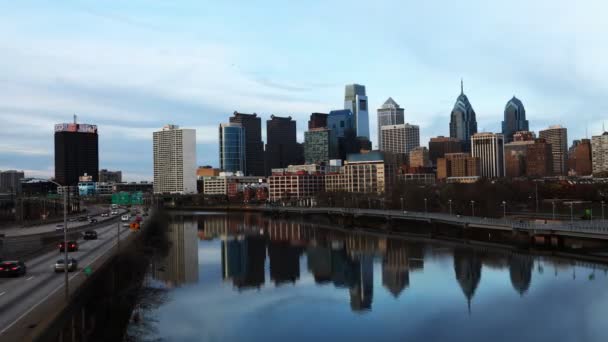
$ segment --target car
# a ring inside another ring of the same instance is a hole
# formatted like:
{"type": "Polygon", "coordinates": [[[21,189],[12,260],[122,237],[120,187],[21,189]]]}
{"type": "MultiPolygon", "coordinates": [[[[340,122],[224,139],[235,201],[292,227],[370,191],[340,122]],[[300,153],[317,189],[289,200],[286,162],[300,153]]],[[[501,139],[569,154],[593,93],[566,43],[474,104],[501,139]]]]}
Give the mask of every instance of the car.
{"type": "Polygon", "coordinates": [[[122,215],[121,220],[122,221],[124,222],[128,222],[130,219],[130,215],[128,214],[124,214],[126,215],[122,215]]]}
{"type": "Polygon", "coordinates": [[[118,211],[117,210],[113,210],[112,212],[111,210],[111,215],[114,215],[112,216],[117,215],[118,215],[118,211]]]}
{"type": "MultiPolygon", "coordinates": [[[[57,260],[54,266],[54,271],[57,272],[61,272],[65,271],[65,262],[64,258],[62,258],[57,260]]],[[[78,268],[78,263],[77,259],[73,258],[68,258],[68,272],[74,271],[78,268]]]]}
{"type": "Polygon", "coordinates": [[[79,216],[77,220],[80,222],[82,222],[87,221],[87,217],[85,216],[81,216],[80,218],[79,216]]]}
{"type": "Polygon", "coordinates": [[[103,213],[102,212],[101,217],[109,217],[109,213],[103,213]]]}
{"type": "Polygon", "coordinates": [[[3,261],[0,265],[0,275],[5,276],[18,276],[25,275],[26,273],[26,266],[23,261],[17,260],[13,261],[3,261]]]}
{"type": "Polygon", "coordinates": [[[93,240],[97,239],[97,232],[93,230],[88,230],[84,232],[83,235],[84,240],[93,240]]]}
{"type": "Polygon", "coordinates": [[[97,223],[98,221],[98,220],[94,218],[90,218],[92,219],[89,219],[89,223],[97,223]]]}
{"type": "MultiPolygon", "coordinates": [[[[68,252],[77,251],[78,249],[78,243],[75,241],[68,241],[67,243],[68,249],[67,247],[68,252]]],[[[62,241],[58,244],[59,250],[59,252],[64,252],[65,246],[63,241],[62,241]]]]}
{"type": "Polygon", "coordinates": [[[76,217],[72,217],[68,219],[69,222],[73,222],[77,221],[77,218],[76,217]]]}
{"type": "Polygon", "coordinates": [[[64,227],[61,223],[61,225],[57,225],[55,229],[56,234],[58,232],[62,232],[64,231],[64,227]]]}
{"type": "Polygon", "coordinates": [[[123,222],[122,226],[125,227],[130,227],[130,222],[123,222]]]}

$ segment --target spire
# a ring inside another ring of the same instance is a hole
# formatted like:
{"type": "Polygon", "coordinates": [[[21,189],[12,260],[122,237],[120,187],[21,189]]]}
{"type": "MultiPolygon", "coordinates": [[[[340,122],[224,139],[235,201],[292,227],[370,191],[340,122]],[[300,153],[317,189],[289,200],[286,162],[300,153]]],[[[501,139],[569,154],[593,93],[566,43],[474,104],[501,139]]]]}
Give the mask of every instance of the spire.
{"type": "Polygon", "coordinates": [[[463,89],[463,80],[461,77],[461,95],[464,94],[463,89]]]}

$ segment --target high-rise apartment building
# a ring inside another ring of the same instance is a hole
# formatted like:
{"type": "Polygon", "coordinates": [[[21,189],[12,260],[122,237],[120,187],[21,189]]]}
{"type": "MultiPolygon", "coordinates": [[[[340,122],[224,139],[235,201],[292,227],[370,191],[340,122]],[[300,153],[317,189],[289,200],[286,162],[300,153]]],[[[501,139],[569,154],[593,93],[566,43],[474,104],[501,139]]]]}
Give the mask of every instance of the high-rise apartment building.
{"type": "Polygon", "coordinates": [[[525,109],[522,102],[513,95],[513,98],[507,102],[504,112],[504,120],[502,123],[502,134],[504,135],[506,143],[512,142],[514,133],[521,131],[528,131],[529,127],[528,119],[526,121],[526,114],[525,109]]]}
{"type": "Polygon", "coordinates": [[[162,129],[153,133],[154,176],[154,193],[188,194],[197,192],[196,171],[196,131],[193,129],[181,129],[176,125],[165,125],[162,129]]]}
{"type": "Polygon", "coordinates": [[[435,165],[437,164],[437,159],[442,158],[448,153],[457,153],[462,152],[462,142],[455,138],[441,136],[430,138],[429,145],[429,158],[432,164],[435,165]]]}
{"type": "Polygon", "coordinates": [[[99,182],[104,183],[121,183],[122,181],[122,171],[112,171],[105,169],[101,169],[99,172],[99,182]]]}
{"type": "Polygon", "coordinates": [[[541,138],[535,139],[534,143],[527,146],[526,159],[526,175],[529,177],[545,177],[553,175],[553,156],[551,144],[547,143],[545,139],[541,138]]]}
{"type": "Polygon", "coordinates": [[[583,139],[574,144],[575,146],[569,151],[568,158],[568,165],[569,171],[575,175],[580,176],[587,176],[593,174],[592,165],[592,156],[591,139],[583,139]]]}
{"type": "Polygon", "coordinates": [[[505,176],[504,149],[504,138],[502,134],[488,133],[476,133],[471,138],[471,152],[473,157],[479,158],[480,164],[480,174],[482,177],[493,178],[500,178],[505,176]]]}
{"type": "Polygon", "coordinates": [[[526,175],[526,161],[527,151],[528,145],[533,144],[534,141],[525,140],[521,141],[515,141],[505,144],[505,169],[507,178],[512,178],[521,177],[526,175]]]}
{"type": "Polygon", "coordinates": [[[592,164],[593,174],[596,176],[601,176],[606,177],[608,172],[608,132],[605,132],[601,135],[592,137],[592,164]]]}
{"type": "Polygon", "coordinates": [[[405,123],[404,118],[404,109],[399,106],[390,96],[384,103],[377,111],[378,131],[378,148],[382,151],[381,138],[381,127],[384,126],[399,125],[405,123]]]}
{"type": "Polygon", "coordinates": [[[272,115],[270,120],[267,121],[267,133],[266,152],[266,173],[270,175],[270,170],[274,168],[284,168],[290,165],[303,164],[303,148],[297,143],[296,136],[296,121],[292,120],[291,116],[287,117],[280,117],[272,115]]]}
{"type": "Polygon", "coordinates": [[[355,84],[345,85],[345,93],[344,108],[349,110],[353,113],[355,133],[357,137],[364,137],[369,139],[369,125],[368,102],[364,85],[355,84]]]}
{"type": "Polygon", "coordinates": [[[477,126],[476,115],[466,95],[464,93],[462,80],[461,82],[461,93],[458,97],[451,113],[450,128],[450,137],[458,139],[463,142],[463,150],[468,153],[471,149],[471,136],[477,133],[477,126]]]}
{"type": "Polygon", "coordinates": [[[312,113],[308,122],[308,127],[309,131],[310,129],[327,128],[328,126],[328,118],[329,114],[323,113],[312,113]]]}
{"type": "Polygon", "coordinates": [[[15,170],[6,170],[0,172],[0,193],[8,193],[15,194],[20,192],[21,186],[21,180],[25,178],[24,172],[15,170]]]}
{"type": "Polygon", "coordinates": [[[246,175],[263,176],[265,171],[264,166],[264,142],[262,141],[261,130],[261,119],[256,113],[250,114],[240,113],[235,111],[232,117],[228,118],[230,123],[237,123],[241,124],[245,132],[245,167],[241,170],[246,175]]]}
{"type": "Polygon", "coordinates": [[[79,177],[84,175],[85,173],[92,176],[92,181],[97,183],[99,170],[98,141],[98,133],[96,125],[82,124],[78,124],[75,119],[74,123],[64,123],[55,125],[54,143],[55,153],[55,181],[62,185],[71,186],[76,186],[79,181],[79,177]]]}
{"type": "Polygon", "coordinates": [[[310,129],[304,133],[305,142],[304,143],[304,158],[305,164],[328,164],[330,159],[335,159],[337,156],[337,141],[333,137],[332,131],[326,128],[318,128],[316,129],[310,129]]]}
{"type": "Polygon", "coordinates": [[[551,145],[553,158],[553,175],[559,176],[562,175],[566,175],[568,146],[567,145],[567,129],[559,125],[555,125],[539,132],[539,138],[545,139],[546,142],[551,145]]]}
{"type": "Polygon", "coordinates": [[[382,147],[382,151],[389,152],[394,154],[403,155],[406,159],[411,150],[420,146],[420,131],[418,125],[402,124],[401,125],[383,126],[381,128],[381,133],[380,137],[382,147]]]}
{"type": "Polygon", "coordinates": [[[220,170],[227,172],[243,172],[246,167],[246,145],[245,128],[239,123],[225,123],[219,125],[219,152],[220,170]]]}

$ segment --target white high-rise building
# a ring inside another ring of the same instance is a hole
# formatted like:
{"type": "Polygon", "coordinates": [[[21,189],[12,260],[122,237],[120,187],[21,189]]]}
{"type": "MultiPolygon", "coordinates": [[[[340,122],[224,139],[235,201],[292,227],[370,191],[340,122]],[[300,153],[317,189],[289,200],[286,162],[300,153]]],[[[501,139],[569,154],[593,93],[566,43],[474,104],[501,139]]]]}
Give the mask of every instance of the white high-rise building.
{"type": "Polygon", "coordinates": [[[404,124],[404,109],[399,106],[390,96],[384,103],[377,111],[378,131],[378,145],[380,150],[382,150],[381,127],[383,126],[404,124]]]}
{"type": "Polygon", "coordinates": [[[608,132],[605,132],[601,135],[592,137],[592,144],[591,148],[592,152],[592,167],[594,175],[598,175],[601,173],[608,172],[608,132]]]}
{"type": "Polygon", "coordinates": [[[193,129],[181,129],[175,125],[166,125],[159,131],[153,132],[154,156],[154,193],[189,194],[197,192],[196,175],[196,131],[193,129]]]}
{"type": "Polygon", "coordinates": [[[502,134],[488,133],[478,133],[471,136],[471,152],[473,157],[479,158],[480,168],[480,174],[482,177],[493,178],[498,178],[505,177],[504,146],[504,137],[502,134]]]}
{"type": "Polygon", "coordinates": [[[380,127],[380,138],[382,149],[380,150],[403,155],[408,156],[410,151],[420,146],[420,133],[419,126],[408,124],[402,124],[398,125],[389,125],[380,127]]]}

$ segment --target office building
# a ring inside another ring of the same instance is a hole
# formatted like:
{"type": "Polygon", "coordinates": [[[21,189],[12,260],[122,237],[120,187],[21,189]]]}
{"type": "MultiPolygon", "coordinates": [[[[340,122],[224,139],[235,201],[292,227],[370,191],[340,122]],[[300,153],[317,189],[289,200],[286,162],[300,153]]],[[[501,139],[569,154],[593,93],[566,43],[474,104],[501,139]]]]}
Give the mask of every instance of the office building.
{"type": "Polygon", "coordinates": [[[526,163],[527,149],[528,145],[533,144],[534,141],[525,140],[523,141],[515,141],[505,144],[505,169],[507,178],[514,178],[521,177],[526,175],[526,163]]]}
{"type": "Polygon", "coordinates": [[[284,168],[291,164],[303,164],[303,148],[297,143],[296,136],[296,121],[292,120],[292,116],[286,117],[279,117],[271,114],[271,120],[267,120],[267,125],[266,162],[266,173],[269,174],[272,168],[284,168]]]}
{"type": "Polygon", "coordinates": [[[25,196],[31,195],[34,196],[45,196],[51,193],[57,193],[57,185],[49,181],[35,178],[24,178],[20,180],[20,184],[21,194],[25,196]]]}
{"type": "Polygon", "coordinates": [[[380,137],[382,147],[382,151],[388,152],[402,156],[403,156],[406,161],[410,151],[416,147],[420,147],[420,131],[418,125],[403,124],[399,125],[385,126],[381,126],[381,133],[380,137]]]}
{"type": "Polygon", "coordinates": [[[101,169],[99,172],[99,179],[98,177],[99,182],[106,183],[118,183],[122,182],[122,171],[110,171],[106,169],[101,169]]]}
{"type": "Polygon", "coordinates": [[[476,115],[466,95],[464,93],[462,80],[461,82],[461,93],[458,97],[451,113],[450,126],[450,137],[458,139],[463,142],[463,151],[468,152],[471,150],[471,136],[477,133],[477,126],[476,115]]]}
{"type": "Polygon", "coordinates": [[[208,165],[206,166],[199,166],[197,169],[196,174],[197,178],[219,176],[221,170],[217,168],[212,168],[214,167],[208,165]]]}
{"type": "Polygon", "coordinates": [[[409,164],[410,168],[427,168],[431,166],[429,156],[429,150],[425,147],[414,147],[409,153],[409,164]]]}
{"type": "Polygon", "coordinates": [[[297,199],[308,198],[312,198],[325,187],[324,183],[325,179],[323,173],[311,173],[304,171],[300,171],[298,172],[281,172],[273,173],[268,178],[269,200],[271,201],[297,199]]]}
{"type": "Polygon", "coordinates": [[[21,180],[25,178],[24,172],[15,170],[8,170],[0,172],[0,193],[6,193],[15,194],[20,192],[21,180]]]}
{"type": "Polygon", "coordinates": [[[526,162],[526,175],[529,177],[545,177],[553,175],[553,156],[551,144],[547,143],[545,139],[540,138],[535,140],[533,144],[527,145],[526,162]]]}
{"type": "Polygon", "coordinates": [[[232,117],[229,118],[229,122],[241,124],[244,130],[245,152],[245,164],[244,168],[240,170],[246,175],[260,176],[264,174],[264,145],[261,134],[261,119],[256,113],[250,114],[240,113],[235,111],[232,117]]]}
{"type": "Polygon", "coordinates": [[[368,101],[364,85],[355,84],[345,85],[345,93],[344,108],[352,111],[354,120],[354,129],[357,137],[364,137],[369,139],[369,126],[368,101]]]}
{"type": "MultiPolygon", "coordinates": [[[[378,137],[381,137],[381,127],[384,126],[400,125],[405,123],[404,118],[404,109],[399,106],[390,96],[384,103],[377,111],[378,129],[378,137]]],[[[381,140],[382,139],[378,138],[378,148],[382,150],[381,140]]]]}
{"type": "Polygon", "coordinates": [[[462,152],[462,142],[455,138],[441,136],[430,138],[429,145],[429,158],[432,164],[435,166],[437,165],[437,159],[442,158],[448,153],[457,153],[462,152]]]}
{"type": "Polygon", "coordinates": [[[196,131],[193,129],[181,129],[176,125],[165,125],[162,129],[153,133],[154,181],[153,185],[154,193],[185,194],[197,193],[196,174],[196,131]]]}
{"type": "Polygon", "coordinates": [[[567,159],[568,146],[567,145],[567,129],[559,125],[555,125],[539,132],[539,138],[545,139],[546,142],[551,145],[553,162],[553,175],[557,176],[566,175],[567,159]]]}
{"type": "Polygon", "coordinates": [[[488,178],[500,178],[505,176],[504,149],[504,138],[502,134],[488,133],[476,133],[471,138],[471,152],[473,157],[479,158],[480,168],[480,176],[488,178]]]}
{"type": "Polygon", "coordinates": [[[608,132],[605,132],[601,135],[592,137],[592,168],[594,176],[603,177],[608,177],[608,132]]]}
{"type": "Polygon", "coordinates": [[[304,143],[304,160],[305,164],[327,164],[332,159],[337,158],[337,142],[334,138],[331,130],[324,128],[318,128],[314,129],[310,129],[304,133],[305,142],[304,143]]]}
{"type": "Polygon", "coordinates": [[[312,113],[308,122],[308,128],[309,130],[313,129],[326,128],[328,127],[328,118],[329,114],[323,113],[312,113]]]}
{"type": "Polygon", "coordinates": [[[444,157],[437,160],[437,179],[444,180],[451,178],[478,177],[480,174],[480,161],[478,157],[473,157],[467,153],[446,153],[444,157]]]}
{"type": "Polygon", "coordinates": [[[526,114],[525,109],[522,102],[513,95],[513,98],[507,102],[504,112],[504,120],[502,123],[502,133],[505,138],[505,143],[508,143],[514,141],[513,137],[514,133],[521,131],[528,131],[529,127],[528,119],[526,121],[526,114]]]}
{"type": "Polygon", "coordinates": [[[513,140],[511,140],[515,142],[522,141],[533,141],[536,139],[536,135],[534,132],[528,131],[518,131],[513,134],[513,140]]]}
{"type": "MultiPolygon", "coordinates": [[[[332,110],[329,114],[327,120],[327,128],[332,130],[336,138],[344,138],[349,130],[350,131],[355,132],[354,123],[354,117],[351,110],[345,109],[343,110],[332,110]]],[[[357,135],[353,134],[355,136],[357,135]]]]}
{"type": "Polygon", "coordinates": [[[574,143],[569,152],[568,161],[569,174],[580,176],[587,176],[593,174],[592,165],[592,155],[591,140],[587,139],[583,139],[574,143]]]}
{"type": "Polygon", "coordinates": [[[244,172],[246,165],[246,145],[245,130],[241,123],[225,123],[219,125],[219,152],[220,170],[227,172],[244,172]]]}
{"type": "Polygon", "coordinates": [[[98,144],[98,133],[96,125],[82,124],[78,124],[75,119],[73,123],[68,123],[56,124],[54,136],[55,181],[62,185],[73,186],[78,185],[79,177],[85,174],[93,175],[93,181],[98,181],[99,167],[98,144]]]}
{"type": "Polygon", "coordinates": [[[236,197],[239,193],[243,193],[244,189],[250,186],[265,184],[265,179],[254,176],[245,176],[239,173],[235,174],[227,172],[223,172],[218,176],[209,176],[203,177],[203,193],[210,196],[217,195],[227,196],[230,198],[236,197]]]}

